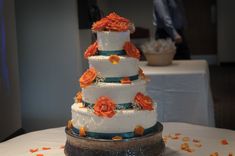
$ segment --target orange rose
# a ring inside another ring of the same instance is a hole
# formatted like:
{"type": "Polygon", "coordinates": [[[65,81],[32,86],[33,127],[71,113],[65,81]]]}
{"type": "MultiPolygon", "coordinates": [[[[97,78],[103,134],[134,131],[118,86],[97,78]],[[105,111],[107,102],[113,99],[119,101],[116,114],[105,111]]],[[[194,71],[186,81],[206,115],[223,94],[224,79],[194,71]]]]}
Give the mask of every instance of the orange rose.
{"type": "Polygon", "coordinates": [[[125,77],[121,80],[121,84],[131,84],[131,80],[127,77],[125,77]]]}
{"type": "Polygon", "coordinates": [[[82,92],[78,91],[80,92],[77,92],[76,97],[76,102],[81,103],[82,101],[82,92]]]}
{"type": "Polygon", "coordinates": [[[126,42],[124,45],[123,49],[125,50],[128,56],[133,57],[137,59],[141,58],[140,57],[140,53],[139,51],[135,46],[135,45],[130,42],[126,42]]]}
{"type": "Polygon", "coordinates": [[[110,55],[109,57],[109,61],[113,64],[118,64],[120,60],[120,57],[117,55],[110,55]]]}
{"type": "Polygon", "coordinates": [[[153,103],[152,99],[148,96],[146,96],[143,94],[139,92],[136,94],[136,95],[134,100],[136,104],[140,106],[143,110],[153,110],[153,103]]]}
{"type": "Polygon", "coordinates": [[[92,67],[86,71],[80,78],[79,83],[80,81],[80,85],[83,89],[84,88],[88,86],[91,85],[96,78],[97,74],[95,69],[92,67]]]}
{"type": "Polygon", "coordinates": [[[102,97],[99,97],[94,106],[94,113],[99,116],[103,117],[107,117],[110,118],[114,116],[112,115],[115,115],[116,104],[109,98],[105,96],[100,96],[102,97]]]}
{"type": "Polygon", "coordinates": [[[86,50],[84,54],[84,56],[86,59],[91,56],[94,56],[98,50],[98,45],[97,41],[95,42],[89,46],[86,50]]]}

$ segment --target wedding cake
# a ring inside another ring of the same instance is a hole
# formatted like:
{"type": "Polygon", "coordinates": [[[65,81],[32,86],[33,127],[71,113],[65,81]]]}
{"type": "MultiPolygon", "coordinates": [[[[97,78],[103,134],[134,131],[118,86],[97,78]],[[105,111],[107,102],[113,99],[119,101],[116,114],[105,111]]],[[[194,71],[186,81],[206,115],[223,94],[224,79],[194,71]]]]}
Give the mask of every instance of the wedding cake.
{"type": "MultiPolygon", "coordinates": [[[[79,79],[80,87],[83,89],[77,93],[75,97],[75,102],[72,106],[72,119],[69,121],[66,129],[67,133],[67,142],[65,150],[66,155],[95,155],[93,151],[98,151],[105,155],[112,155],[112,152],[120,156],[120,151],[131,152],[130,148],[136,148],[141,149],[146,140],[154,138],[153,134],[157,132],[161,133],[162,129],[159,126],[157,120],[156,103],[147,95],[146,88],[147,78],[139,67],[140,52],[130,40],[130,33],[135,31],[134,25],[129,20],[114,13],[110,13],[109,15],[96,22],[92,26],[92,31],[97,34],[97,40],[88,47],[84,54],[84,58],[88,59],[89,67],[79,79]],[[138,137],[141,141],[141,138],[145,139],[144,142],[138,141],[138,137]],[[129,146],[128,142],[132,143],[133,147],[129,146]],[[118,150],[113,152],[112,147],[118,150]],[[83,147],[87,145],[89,147],[83,147]]],[[[158,139],[158,143],[162,143],[161,135],[152,140],[158,139]]]]}

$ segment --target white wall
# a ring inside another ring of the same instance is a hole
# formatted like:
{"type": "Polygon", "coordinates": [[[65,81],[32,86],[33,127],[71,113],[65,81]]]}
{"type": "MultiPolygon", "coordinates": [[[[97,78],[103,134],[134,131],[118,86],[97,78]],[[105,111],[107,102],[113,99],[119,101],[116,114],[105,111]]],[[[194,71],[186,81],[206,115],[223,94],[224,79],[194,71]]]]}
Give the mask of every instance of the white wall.
{"type": "Polygon", "coordinates": [[[122,16],[127,18],[134,22],[135,26],[140,26],[149,29],[152,37],[154,37],[155,28],[153,25],[153,21],[152,23],[153,17],[152,13],[153,11],[153,1],[151,0],[107,0],[101,0],[103,1],[98,1],[98,5],[100,6],[101,10],[103,10],[106,15],[109,13],[114,11],[122,16]]]}
{"type": "Polygon", "coordinates": [[[235,62],[235,37],[235,8],[234,10],[235,5],[235,1],[233,0],[228,0],[224,1],[220,0],[217,0],[218,16],[218,40],[218,57],[220,62],[235,62]]]}
{"type": "Polygon", "coordinates": [[[21,118],[20,105],[19,82],[18,70],[17,51],[15,23],[14,0],[0,0],[0,126],[0,141],[13,133],[21,127],[21,118]]]}
{"type": "Polygon", "coordinates": [[[22,101],[22,111],[23,127],[28,131],[47,128],[51,127],[64,126],[71,117],[71,106],[73,102],[73,98],[79,87],[78,79],[82,72],[81,54],[79,47],[79,35],[78,26],[77,7],[76,0],[21,0],[16,2],[17,31],[18,35],[19,55],[22,101]]]}

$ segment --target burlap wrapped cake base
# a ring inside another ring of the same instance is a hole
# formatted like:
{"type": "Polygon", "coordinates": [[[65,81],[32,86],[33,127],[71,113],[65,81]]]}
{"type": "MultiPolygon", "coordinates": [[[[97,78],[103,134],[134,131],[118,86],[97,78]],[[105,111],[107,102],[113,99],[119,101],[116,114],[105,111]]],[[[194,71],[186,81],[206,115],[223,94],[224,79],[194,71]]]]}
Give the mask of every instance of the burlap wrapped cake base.
{"type": "Polygon", "coordinates": [[[71,130],[66,129],[67,139],[67,140],[64,151],[66,156],[162,156],[163,152],[165,148],[165,145],[162,138],[162,132],[163,128],[162,124],[158,122],[156,125],[157,127],[157,131],[146,135],[141,137],[138,137],[130,139],[118,140],[118,141],[99,139],[95,139],[75,136],[71,131],[71,130]]]}

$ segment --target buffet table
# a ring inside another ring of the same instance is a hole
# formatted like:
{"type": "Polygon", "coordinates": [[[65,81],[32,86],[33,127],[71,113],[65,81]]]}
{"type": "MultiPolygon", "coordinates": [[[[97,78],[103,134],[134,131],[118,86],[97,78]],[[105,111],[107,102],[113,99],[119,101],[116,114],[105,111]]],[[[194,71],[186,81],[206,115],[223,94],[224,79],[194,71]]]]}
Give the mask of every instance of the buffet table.
{"type": "Polygon", "coordinates": [[[214,126],[214,115],[213,102],[210,88],[209,75],[208,65],[206,61],[200,60],[191,60],[187,61],[173,61],[173,64],[169,66],[158,67],[152,66],[147,66],[147,62],[140,62],[140,66],[143,70],[146,75],[151,79],[147,86],[147,91],[150,96],[158,103],[158,120],[165,122],[184,122],[203,125],[210,126],[214,126]]]}
{"type": "MultiPolygon", "coordinates": [[[[232,153],[235,154],[235,131],[214,128],[196,125],[183,123],[173,123],[163,123],[164,128],[163,135],[165,139],[166,143],[166,148],[164,156],[210,156],[211,153],[218,152],[219,156],[228,156],[228,153],[232,153]],[[191,152],[187,151],[181,149],[182,144],[188,143],[192,151],[191,152]]],[[[64,131],[64,127],[60,127],[62,128],[57,128],[44,130],[33,132],[23,135],[2,143],[0,143],[0,154],[4,156],[64,156],[63,150],[64,144],[66,140],[64,131]]]]}

